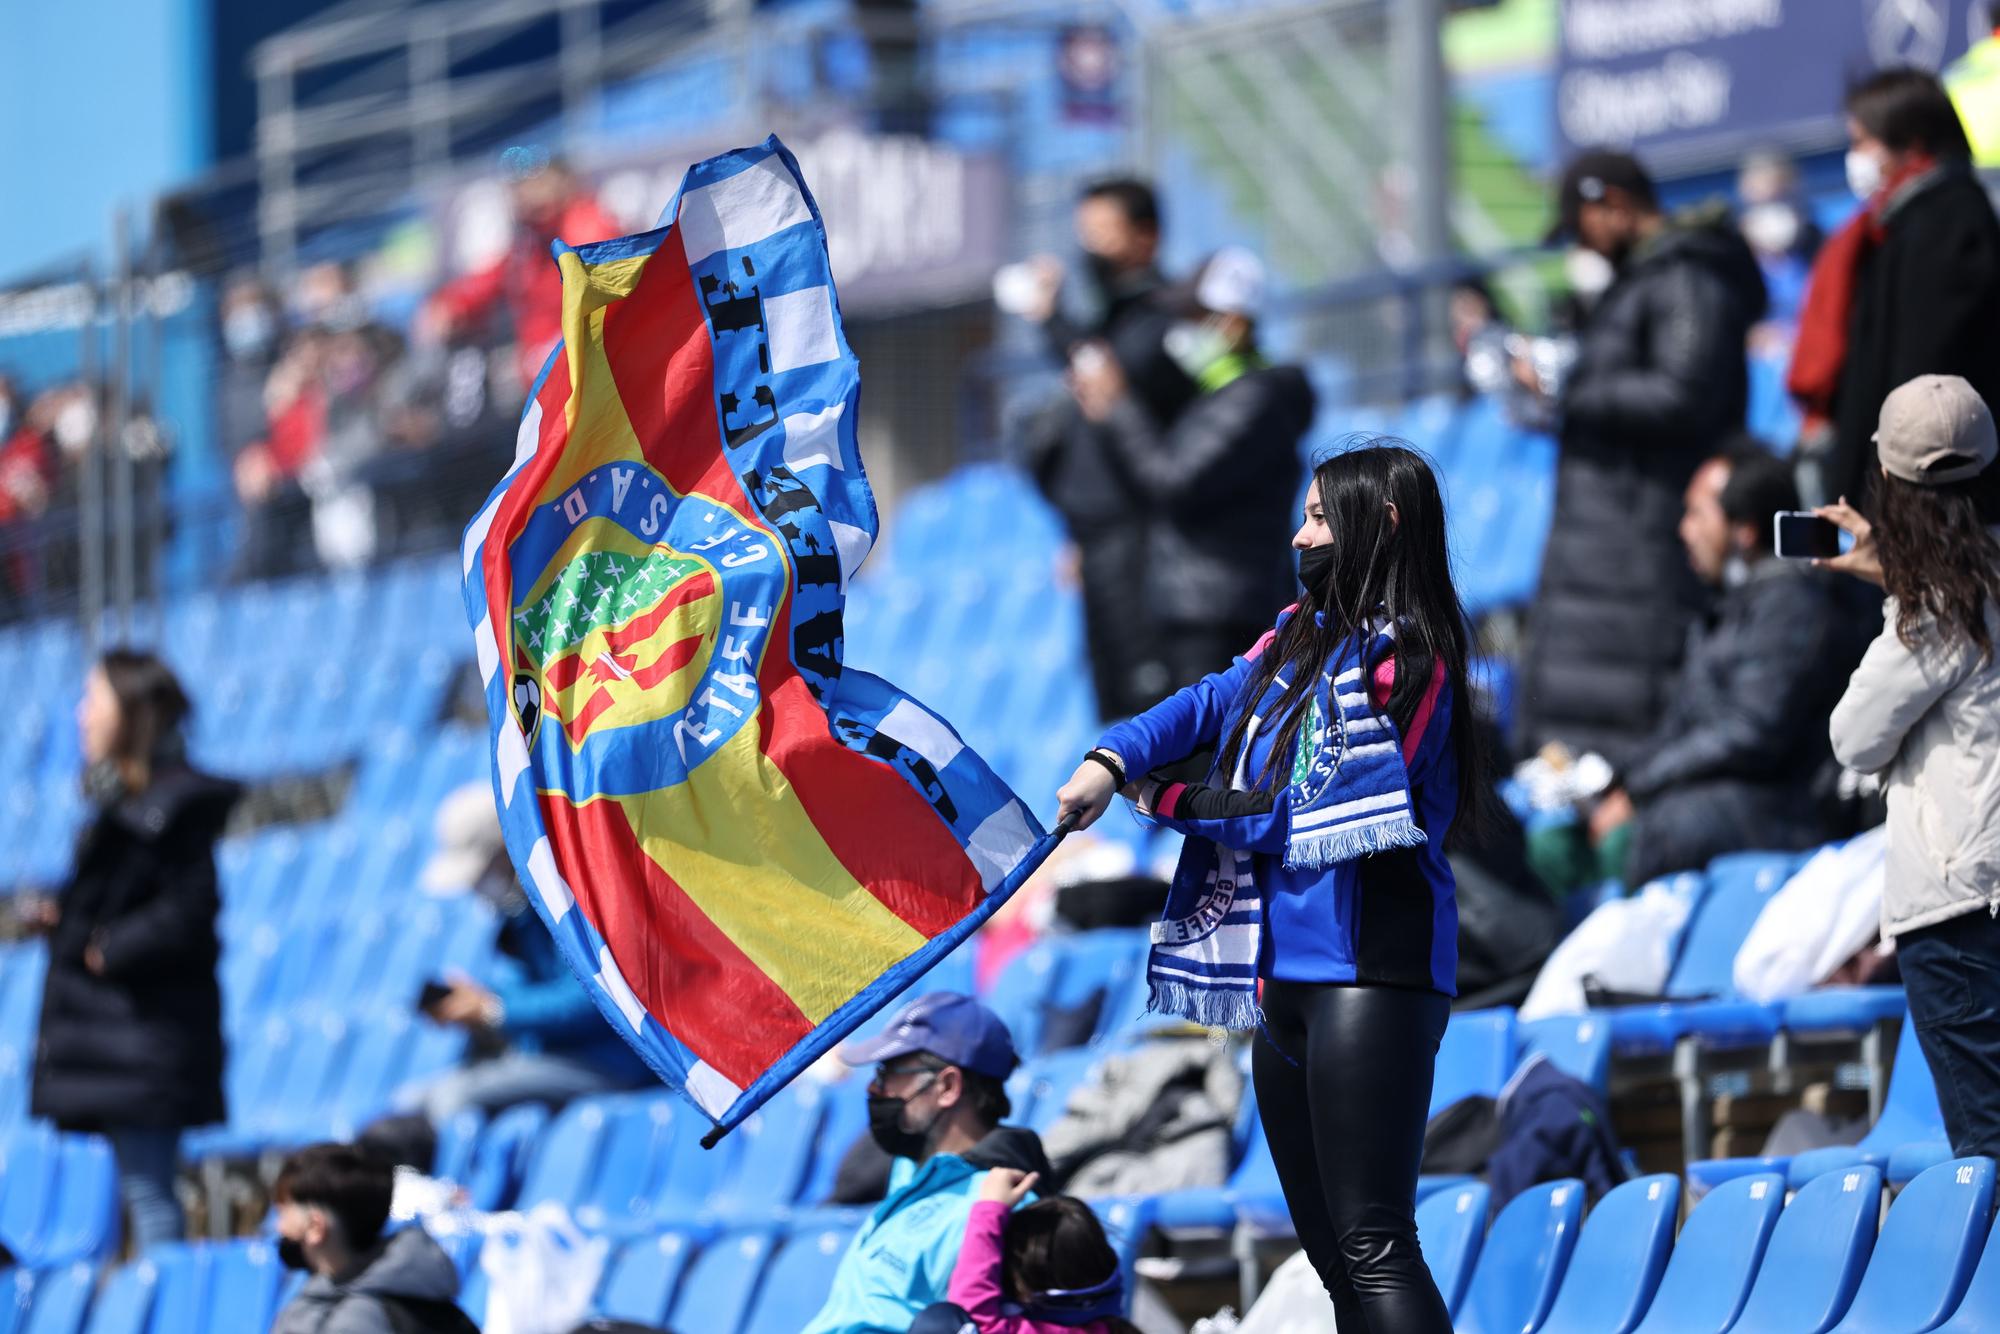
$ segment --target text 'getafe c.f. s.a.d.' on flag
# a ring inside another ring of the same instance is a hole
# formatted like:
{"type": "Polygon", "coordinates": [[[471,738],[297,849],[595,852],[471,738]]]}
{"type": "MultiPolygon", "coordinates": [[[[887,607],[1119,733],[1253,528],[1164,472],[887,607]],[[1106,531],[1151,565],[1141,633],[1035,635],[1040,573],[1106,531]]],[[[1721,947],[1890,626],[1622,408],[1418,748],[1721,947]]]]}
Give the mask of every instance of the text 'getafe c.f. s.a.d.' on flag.
{"type": "Polygon", "coordinates": [[[465,593],[491,716],[496,786],[508,847],[532,899],[607,1018],[667,1081],[726,1130],[960,943],[1039,862],[1051,842],[1026,808],[944,721],[886,682],[842,663],[844,590],[877,535],[877,515],[855,442],[859,371],[842,330],[821,218],[791,155],[774,139],[694,165],[656,231],[572,249],[559,243],[564,338],[530,397],[512,466],[465,536],[465,593]]]}

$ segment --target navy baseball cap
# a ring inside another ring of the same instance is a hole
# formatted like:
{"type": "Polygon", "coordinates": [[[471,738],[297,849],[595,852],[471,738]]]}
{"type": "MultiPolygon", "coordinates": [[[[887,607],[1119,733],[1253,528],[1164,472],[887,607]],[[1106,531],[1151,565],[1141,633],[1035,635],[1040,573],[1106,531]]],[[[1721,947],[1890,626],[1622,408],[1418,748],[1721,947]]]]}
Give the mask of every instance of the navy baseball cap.
{"type": "Polygon", "coordinates": [[[865,1066],[916,1053],[927,1053],[949,1064],[1003,1081],[1020,1064],[1008,1027],[995,1013],[971,997],[951,992],[932,992],[908,1003],[877,1037],[851,1039],[839,1049],[840,1058],[851,1066],[865,1066]]]}

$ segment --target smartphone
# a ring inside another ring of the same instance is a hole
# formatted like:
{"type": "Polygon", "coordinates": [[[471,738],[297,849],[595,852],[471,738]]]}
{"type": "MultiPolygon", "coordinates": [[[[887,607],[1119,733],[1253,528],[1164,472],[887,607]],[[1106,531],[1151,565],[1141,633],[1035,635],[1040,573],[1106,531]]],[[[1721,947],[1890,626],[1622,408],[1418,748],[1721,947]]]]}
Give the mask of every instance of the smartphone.
{"type": "Polygon", "coordinates": [[[420,992],[416,1008],[421,1013],[429,1013],[443,998],[451,993],[452,989],[449,985],[434,980],[425,982],[420,992]]]}
{"type": "Polygon", "coordinates": [[[1778,557],[1786,559],[1830,559],[1840,555],[1842,530],[1833,522],[1810,512],[1793,512],[1774,513],[1774,552],[1778,557]]]}

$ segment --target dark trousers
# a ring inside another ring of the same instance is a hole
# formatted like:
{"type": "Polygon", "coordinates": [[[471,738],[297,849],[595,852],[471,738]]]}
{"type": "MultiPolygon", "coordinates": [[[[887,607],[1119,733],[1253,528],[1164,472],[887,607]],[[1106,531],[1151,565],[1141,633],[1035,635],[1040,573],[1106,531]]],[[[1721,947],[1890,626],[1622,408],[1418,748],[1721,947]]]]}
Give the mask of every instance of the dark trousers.
{"type": "Polygon", "coordinates": [[[2000,921],[1981,908],[1896,937],[1896,949],[1913,1026],[1934,1081],[1945,1127],[1955,1154],[2000,1156],[2000,921]]]}
{"type": "Polygon", "coordinates": [[[1333,1302],[1341,1334],[1451,1334],[1451,1320],[1422,1256],[1416,1231],[1414,1199],[1438,1046],[1449,1018],[1449,999],[1440,993],[1375,986],[1314,985],[1269,981],[1264,986],[1265,1029],[1253,1051],[1253,1076],[1260,1114],[1299,1240],[1333,1302]]]}

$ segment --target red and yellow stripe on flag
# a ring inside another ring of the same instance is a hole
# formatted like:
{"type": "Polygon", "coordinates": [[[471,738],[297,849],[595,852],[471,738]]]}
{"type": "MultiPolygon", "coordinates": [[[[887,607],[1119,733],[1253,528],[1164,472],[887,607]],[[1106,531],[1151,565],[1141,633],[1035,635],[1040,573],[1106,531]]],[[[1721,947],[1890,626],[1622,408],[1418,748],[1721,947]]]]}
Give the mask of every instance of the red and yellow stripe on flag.
{"type": "Polygon", "coordinates": [[[726,1130],[902,990],[979,925],[1043,858],[1054,840],[946,722],[883,680],[843,664],[845,586],[874,541],[877,517],[854,437],[859,371],[841,327],[821,219],[790,155],[774,140],[693,166],[659,230],[575,249],[558,244],[565,334],[523,413],[514,465],[467,530],[464,587],[491,714],[496,794],[510,851],[538,909],[607,1017],[658,1072],[726,1130]]]}

